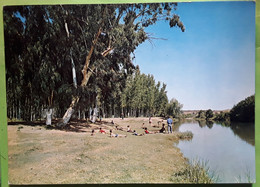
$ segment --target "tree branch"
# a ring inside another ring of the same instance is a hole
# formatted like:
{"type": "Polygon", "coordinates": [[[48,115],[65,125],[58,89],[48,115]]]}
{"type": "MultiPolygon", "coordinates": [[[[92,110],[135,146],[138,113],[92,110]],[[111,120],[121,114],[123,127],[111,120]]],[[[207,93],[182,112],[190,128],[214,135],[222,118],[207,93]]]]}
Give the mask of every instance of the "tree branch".
{"type": "Polygon", "coordinates": [[[81,86],[86,86],[87,83],[90,76],[88,78],[88,74],[89,72],[87,71],[89,66],[90,60],[94,50],[96,44],[99,36],[100,36],[101,32],[101,27],[100,27],[96,35],[94,40],[93,40],[91,48],[87,57],[86,58],[85,64],[82,70],[83,78],[81,84],[81,86]]]}
{"type": "Polygon", "coordinates": [[[82,28],[78,21],[77,22],[80,28],[84,39],[84,43],[87,50],[87,45],[85,36],[82,28]]]}

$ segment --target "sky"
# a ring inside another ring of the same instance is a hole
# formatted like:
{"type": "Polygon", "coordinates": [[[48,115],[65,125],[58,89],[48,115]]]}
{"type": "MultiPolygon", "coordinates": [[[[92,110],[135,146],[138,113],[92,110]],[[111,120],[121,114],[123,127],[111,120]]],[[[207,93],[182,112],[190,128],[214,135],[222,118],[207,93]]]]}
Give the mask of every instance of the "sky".
{"type": "Polygon", "coordinates": [[[170,28],[168,23],[164,21],[159,22],[145,30],[156,38],[164,38],[168,40],[155,39],[152,43],[147,41],[140,45],[136,50],[134,64],[139,66],[142,73],[154,75],[155,80],[166,83],[167,85],[167,94],[169,99],[175,98],[182,104],[184,110],[205,110],[209,109],[218,110],[223,110],[230,109],[240,101],[255,93],[255,2],[194,2],[190,3],[178,3],[177,12],[186,29],[183,33],[180,28],[170,28]]]}

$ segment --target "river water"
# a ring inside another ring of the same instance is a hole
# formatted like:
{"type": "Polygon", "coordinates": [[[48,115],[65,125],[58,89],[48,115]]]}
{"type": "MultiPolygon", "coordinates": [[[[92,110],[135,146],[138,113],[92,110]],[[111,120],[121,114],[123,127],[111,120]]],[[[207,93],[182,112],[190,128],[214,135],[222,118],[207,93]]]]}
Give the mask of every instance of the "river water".
{"type": "Polygon", "coordinates": [[[231,124],[231,126],[225,126],[225,124],[221,124],[213,122],[199,121],[186,121],[175,125],[175,130],[182,132],[187,131],[191,131],[194,135],[191,141],[180,141],[177,146],[178,146],[186,158],[187,157],[190,161],[195,159],[209,162],[207,164],[211,171],[218,175],[218,179],[215,183],[251,183],[255,181],[255,152],[254,129],[254,124],[231,124]]]}

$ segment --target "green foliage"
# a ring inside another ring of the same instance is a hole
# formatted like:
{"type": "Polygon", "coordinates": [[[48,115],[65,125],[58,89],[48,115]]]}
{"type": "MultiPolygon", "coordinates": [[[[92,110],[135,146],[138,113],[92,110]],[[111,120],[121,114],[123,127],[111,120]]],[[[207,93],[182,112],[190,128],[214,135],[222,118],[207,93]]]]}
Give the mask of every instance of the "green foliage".
{"type": "Polygon", "coordinates": [[[43,108],[56,108],[56,113],[60,118],[71,103],[71,99],[77,95],[80,99],[74,109],[83,109],[98,105],[105,109],[108,114],[112,109],[112,113],[121,108],[129,107],[136,110],[142,109],[151,114],[159,113],[160,115],[164,113],[163,107],[166,102],[165,87],[158,90],[152,76],[135,78],[136,90],[128,87],[129,93],[136,96],[129,101],[132,105],[126,106],[127,95],[121,94],[127,85],[127,76],[133,73],[135,69],[131,57],[138,45],[151,38],[144,30],[161,19],[168,22],[170,27],[179,27],[182,31],[186,30],[179,17],[175,12],[177,3],[167,3],[145,4],[83,5],[21,6],[4,6],[4,28],[6,67],[8,117],[29,120],[40,118],[43,108]],[[87,73],[92,73],[87,82],[87,86],[80,86],[84,78],[82,71],[89,55],[89,61],[87,73]],[[72,66],[72,61],[74,61],[78,86],[73,87],[72,66]],[[143,91],[140,86],[145,83],[147,87],[143,91]],[[96,44],[92,42],[97,38],[96,44]],[[98,31],[102,32],[98,35],[98,31]]]}
{"type": "Polygon", "coordinates": [[[182,171],[174,174],[172,180],[177,182],[180,183],[203,184],[210,184],[215,182],[218,178],[215,174],[211,172],[207,162],[205,161],[198,160],[195,159],[190,161],[188,166],[182,171]]]}
{"type": "Polygon", "coordinates": [[[191,131],[188,131],[184,132],[176,132],[176,133],[179,138],[179,139],[184,140],[191,140],[193,137],[193,133],[191,131]]]}
{"type": "Polygon", "coordinates": [[[132,116],[151,116],[149,115],[158,116],[164,116],[165,112],[166,104],[168,103],[168,99],[166,93],[166,85],[164,84],[160,88],[160,82],[156,83],[153,76],[149,75],[141,74],[139,68],[133,74],[128,76],[126,83],[126,86],[121,95],[121,107],[125,109],[125,112],[130,114],[132,116]]]}
{"type": "Polygon", "coordinates": [[[171,99],[169,103],[166,106],[166,114],[175,118],[180,117],[181,113],[181,108],[182,110],[183,105],[179,103],[176,99],[171,99]]]}
{"type": "Polygon", "coordinates": [[[241,101],[231,109],[230,114],[230,120],[232,121],[249,122],[254,122],[255,118],[255,96],[253,95],[241,101]]]}
{"type": "Polygon", "coordinates": [[[216,114],[215,115],[214,120],[219,121],[229,121],[230,120],[230,116],[229,112],[225,112],[221,111],[220,113],[216,114]]]}
{"type": "Polygon", "coordinates": [[[206,112],[202,110],[201,110],[197,113],[199,114],[195,117],[198,118],[206,118],[206,112]]]}
{"type": "Polygon", "coordinates": [[[214,115],[213,116],[213,111],[210,109],[208,109],[205,114],[206,115],[206,119],[209,119],[213,117],[214,115]]]}

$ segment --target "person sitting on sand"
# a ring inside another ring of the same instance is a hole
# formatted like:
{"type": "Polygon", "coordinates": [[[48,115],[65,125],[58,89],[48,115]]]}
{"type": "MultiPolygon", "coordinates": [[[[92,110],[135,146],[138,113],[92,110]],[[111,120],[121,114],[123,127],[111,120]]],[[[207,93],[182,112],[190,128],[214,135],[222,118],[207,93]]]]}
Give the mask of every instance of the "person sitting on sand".
{"type": "Polygon", "coordinates": [[[94,131],[95,133],[94,128],[91,133],[91,136],[94,136],[94,131]]]}
{"type": "Polygon", "coordinates": [[[159,131],[159,133],[163,133],[166,132],[165,125],[163,122],[162,127],[159,131]]]}
{"type": "Polygon", "coordinates": [[[147,128],[145,128],[145,134],[155,134],[157,132],[149,132],[147,128]]]}
{"type": "Polygon", "coordinates": [[[138,134],[134,129],[133,134],[133,135],[138,136],[143,136],[145,134],[138,134]]]}
{"type": "Polygon", "coordinates": [[[110,137],[126,137],[127,135],[116,134],[112,133],[112,130],[110,130],[110,137]]]}
{"type": "Polygon", "coordinates": [[[105,134],[107,133],[101,128],[100,129],[100,133],[105,134]]]}
{"type": "Polygon", "coordinates": [[[113,120],[112,119],[111,124],[115,125],[113,124],[115,124],[113,120]]]}
{"type": "Polygon", "coordinates": [[[143,126],[146,124],[145,123],[143,123],[142,126],[143,129],[147,128],[143,126]]]}
{"type": "Polygon", "coordinates": [[[117,124],[116,126],[116,130],[120,130],[123,131],[123,128],[118,126],[117,124]]]}
{"type": "Polygon", "coordinates": [[[128,124],[127,128],[127,132],[133,132],[128,124]]]}

